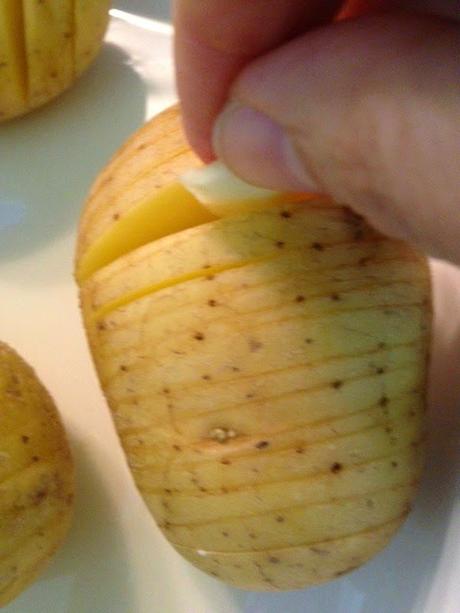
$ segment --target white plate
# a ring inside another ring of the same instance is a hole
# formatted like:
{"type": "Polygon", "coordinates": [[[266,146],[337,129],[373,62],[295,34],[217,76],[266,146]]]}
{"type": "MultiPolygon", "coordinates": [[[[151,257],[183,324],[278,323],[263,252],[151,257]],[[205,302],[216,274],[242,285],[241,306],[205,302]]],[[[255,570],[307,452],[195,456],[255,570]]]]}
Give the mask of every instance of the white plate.
{"type": "Polygon", "coordinates": [[[435,397],[428,464],[423,486],[412,516],[390,546],[369,565],[327,586],[284,594],[255,594],[228,588],[191,567],[170,548],[149,516],[132,483],[95,376],[82,329],[72,271],[75,230],[81,203],[95,174],[127,136],[145,120],[174,100],[169,27],[145,16],[167,16],[167,0],[158,6],[150,0],[115,3],[120,8],[135,7],[145,18],[115,11],[105,46],[99,60],[71,91],[49,106],[25,118],[0,127],[0,337],[15,347],[36,369],[59,405],[71,438],[78,467],[78,494],[75,521],[69,539],[42,578],[5,610],[14,613],[460,613],[460,492],[458,470],[460,463],[460,276],[457,270],[436,264],[437,304],[443,324],[435,354],[435,397]],[[457,390],[445,382],[457,380],[457,390]]]}

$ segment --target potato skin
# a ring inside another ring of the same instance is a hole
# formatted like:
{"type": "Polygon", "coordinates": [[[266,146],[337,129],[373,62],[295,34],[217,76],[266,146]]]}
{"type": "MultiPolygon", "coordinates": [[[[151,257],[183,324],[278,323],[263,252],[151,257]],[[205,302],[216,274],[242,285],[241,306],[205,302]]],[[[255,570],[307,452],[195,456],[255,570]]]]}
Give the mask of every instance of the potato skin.
{"type": "MultiPolygon", "coordinates": [[[[385,546],[408,514],[420,475],[423,453],[426,370],[430,323],[430,282],[425,260],[405,244],[382,237],[346,208],[321,199],[213,221],[149,243],[103,267],[80,284],[82,311],[94,361],[136,484],[162,531],[178,552],[207,573],[243,589],[270,590],[298,589],[330,580],[363,564],[385,546]]],[[[177,158],[164,156],[170,144],[163,122],[174,125],[174,149],[178,149],[178,110],[168,110],[136,134],[102,177],[112,177],[110,182],[98,179],[84,214],[79,239],[79,258],[110,221],[107,213],[114,200],[106,197],[112,181],[117,182],[118,216],[135,206],[134,198],[123,199],[123,190],[135,194],[137,175],[144,181],[149,164],[153,182],[157,167],[165,168],[171,181],[177,158]],[[136,156],[148,142],[150,155],[141,159],[142,173],[136,174],[136,156]],[[127,176],[123,172],[125,160],[129,161],[127,176]]]]}
{"type": "Polygon", "coordinates": [[[99,51],[107,28],[111,0],[3,0],[0,4],[0,122],[23,115],[47,103],[69,88],[92,62],[99,51]]]}
{"type": "Polygon", "coordinates": [[[74,493],[74,472],[72,459],[64,430],[52,400],[32,370],[14,351],[0,342],[0,404],[2,416],[0,427],[0,606],[7,604],[31,584],[44,569],[65,538],[71,522],[74,493]]]}

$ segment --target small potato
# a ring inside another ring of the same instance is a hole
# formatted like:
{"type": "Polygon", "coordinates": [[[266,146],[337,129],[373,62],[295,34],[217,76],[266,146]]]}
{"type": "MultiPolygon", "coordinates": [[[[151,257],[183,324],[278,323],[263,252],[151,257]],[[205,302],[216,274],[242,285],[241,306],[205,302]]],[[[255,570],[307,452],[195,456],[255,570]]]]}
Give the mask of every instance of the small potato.
{"type": "Polygon", "coordinates": [[[140,130],[115,157],[93,186],[80,226],[76,270],[80,286],[83,317],[96,367],[135,481],[158,524],[177,551],[207,573],[239,587],[262,590],[296,589],[330,580],[364,563],[386,545],[408,514],[421,471],[427,357],[430,323],[430,283],[425,259],[403,243],[379,235],[349,209],[323,198],[268,203],[265,209],[235,212],[220,218],[206,210],[177,181],[178,174],[199,164],[184,142],[177,110],[170,109],[140,130]]]}
{"type": "Polygon", "coordinates": [[[7,604],[33,582],[46,566],[65,538],[71,521],[74,492],[74,475],[73,464],[64,430],[52,400],[30,367],[14,352],[4,344],[0,343],[0,575],[0,606],[7,604]]]}
{"type": "Polygon", "coordinates": [[[81,73],[90,65],[99,50],[106,30],[109,14],[110,0],[1,0],[0,5],[0,122],[26,113],[46,103],[70,87],[81,73]]]}

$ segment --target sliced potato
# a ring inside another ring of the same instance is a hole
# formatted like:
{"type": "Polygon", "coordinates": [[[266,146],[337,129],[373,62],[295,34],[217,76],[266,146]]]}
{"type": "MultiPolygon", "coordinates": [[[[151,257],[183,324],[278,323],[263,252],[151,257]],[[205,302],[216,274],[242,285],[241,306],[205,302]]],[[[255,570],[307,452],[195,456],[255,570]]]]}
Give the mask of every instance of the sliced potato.
{"type": "Polygon", "coordinates": [[[73,509],[74,483],[73,463],[63,427],[53,402],[30,367],[6,345],[0,342],[0,405],[2,418],[0,422],[0,607],[9,602],[27,587],[41,573],[63,541],[69,528],[73,509]]]}
{"type": "Polygon", "coordinates": [[[94,59],[99,51],[100,47],[100,42],[103,38],[107,27],[109,16],[109,9],[111,4],[111,0],[77,0],[74,2],[75,36],[75,46],[74,50],[75,56],[75,74],[78,76],[87,68],[94,59]]]}
{"type": "Polygon", "coordinates": [[[0,6],[0,121],[26,108],[26,67],[22,12],[22,3],[17,0],[3,0],[0,6]]]}
{"type": "Polygon", "coordinates": [[[74,79],[73,54],[73,39],[74,35],[73,12],[73,0],[43,0],[39,2],[35,0],[23,0],[24,22],[28,84],[28,102],[31,108],[40,106],[70,86],[74,79]]]}
{"type": "Polygon", "coordinates": [[[320,197],[297,202],[267,200],[266,210],[237,211],[221,219],[196,217],[179,228],[163,222],[163,215],[177,216],[180,203],[164,194],[180,194],[173,181],[183,170],[184,155],[165,157],[165,152],[180,150],[178,114],[170,110],[140,131],[95,183],[82,219],[77,260],[83,316],[96,367],[136,483],[166,537],[181,554],[208,573],[242,588],[268,590],[295,589],[329,580],[360,565],[384,547],[408,513],[420,475],[422,460],[427,351],[430,325],[430,283],[425,259],[404,244],[381,236],[349,210],[320,197]],[[141,233],[136,246],[122,231],[129,219],[154,230],[141,233]],[[106,259],[96,258],[99,246],[104,245],[106,259]],[[149,143],[149,159],[144,158],[142,143],[149,143]]]}
{"type": "Polygon", "coordinates": [[[16,117],[44,104],[71,86],[79,75],[90,65],[99,50],[108,24],[110,0],[1,0],[0,5],[0,121],[16,117]]]}

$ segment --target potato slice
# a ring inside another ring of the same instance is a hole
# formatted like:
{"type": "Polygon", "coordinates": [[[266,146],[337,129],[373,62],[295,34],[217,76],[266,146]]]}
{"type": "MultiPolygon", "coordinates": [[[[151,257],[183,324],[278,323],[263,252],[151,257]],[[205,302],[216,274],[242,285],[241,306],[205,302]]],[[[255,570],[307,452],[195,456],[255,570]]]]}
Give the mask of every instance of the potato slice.
{"type": "MultiPolygon", "coordinates": [[[[113,252],[107,239],[109,231],[118,234],[117,227],[130,212],[137,217],[137,210],[144,210],[144,219],[137,219],[140,228],[149,223],[150,211],[150,204],[155,202],[156,196],[161,189],[170,187],[181,172],[201,164],[188,148],[177,120],[177,111],[171,110],[162,114],[162,121],[150,123],[138,131],[119,150],[108,165],[100,174],[92,187],[81,219],[79,237],[77,245],[77,275],[79,279],[93,272],[98,266],[97,252],[103,244],[105,252],[110,251],[112,255],[109,259],[103,258],[103,265],[130,250],[128,246],[119,245],[119,252],[113,252]],[[92,255],[96,254],[95,263],[92,255]]],[[[132,248],[149,241],[145,236],[143,241],[132,248]]],[[[120,231],[120,236],[128,234],[120,231]]],[[[173,199],[168,206],[174,205],[173,199]]]]}
{"type": "Polygon", "coordinates": [[[93,61],[100,49],[100,42],[103,38],[106,30],[109,18],[109,9],[111,4],[111,0],[75,0],[74,4],[75,36],[75,47],[74,51],[75,55],[75,75],[80,75],[89,65],[93,61]]]}
{"type": "Polygon", "coordinates": [[[136,483],[164,534],[182,555],[210,574],[242,588],[269,590],[294,589],[327,581],[358,566],[382,549],[407,515],[420,474],[422,459],[427,353],[430,323],[430,281],[425,259],[403,243],[383,237],[347,209],[323,198],[267,203],[266,209],[225,211],[225,218],[206,221],[199,217],[180,230],[164,223],[155,206],[176,214],[178,203],[164,195],[179,192],[172,181],[183,172],[184,154],[165,156],[165,152],[181,151],[177,115],[171,109],[140,131],[95,183],[82,219],[77,260],[83,317],[96,367],[136,483]],[[136,245],[121,240],[123,218],[154,227],[150,215],[160,223],[136,245]],[[112,254],[104,261],[93,259],[95,245],[105,244],[112,254]],[[149,143],[149,158],[144,158],[142,143],[149,143]],[[117,200],[117,218],[113,218],[113,195],[117,200]],[[81,275],[84,260],[93,264],[81,275]]]}
{"type": "Polygon", "coordinates": [[[68,88],[74,79],[73,39],[74,33],[73,0],[68,0],[23,0],[24,22],[27,63],[28,86],[28,105],[33,108],[43,104],[68,88]]]}
{"type": "Polygon", "coordinates": [[[0,426],[0,607],[9,602],[27,587],[41,573],[63,541],[69,528],[73,509],[74,483],[73,463],[64,430],[53,402],[29,366],[7,346],[0,342],[0,404],[2,417],[0,426]]]}
{"type": "Polygon", "coordinates": [[[3,0],[0,10],[0,121],[26,107],[26,70],[22,10],[22,3],[17,0],[3,0]]]}

